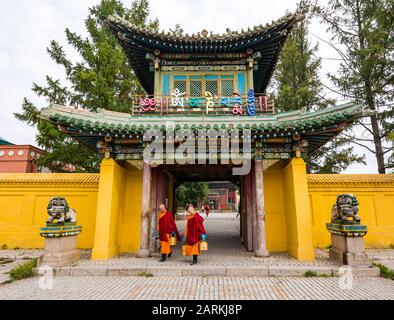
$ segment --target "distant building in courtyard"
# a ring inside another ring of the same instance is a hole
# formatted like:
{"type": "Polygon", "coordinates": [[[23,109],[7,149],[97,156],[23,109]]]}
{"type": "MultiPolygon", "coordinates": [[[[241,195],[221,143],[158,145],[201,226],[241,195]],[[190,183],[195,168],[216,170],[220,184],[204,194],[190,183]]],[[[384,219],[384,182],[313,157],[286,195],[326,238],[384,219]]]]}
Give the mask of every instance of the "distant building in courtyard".
{"type": "Polygon", "coordinates": [[[8,141],[0,137],[0,173],[35,173],[39,171],[38,166],[35,164],[34,160],[41,156],[45,152],[40,149],[30,145],[15,145],[8,141]]]}
{"type": "Polygon", "coordinates": [[[238,206],[238,199],[237,195],[238,187],[231,182],[223,181],[215,181],[209,182],[208,189],[208,202],[210,206],[211,210],[227,210],[236,211],[238,206]]]}

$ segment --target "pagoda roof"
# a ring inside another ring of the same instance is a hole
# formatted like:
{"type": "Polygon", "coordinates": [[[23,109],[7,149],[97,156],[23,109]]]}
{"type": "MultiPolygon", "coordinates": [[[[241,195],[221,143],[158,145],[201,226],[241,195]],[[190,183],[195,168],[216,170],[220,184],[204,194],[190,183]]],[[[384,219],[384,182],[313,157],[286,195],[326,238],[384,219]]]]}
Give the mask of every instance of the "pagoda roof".
{"type": "Polygon", "coordinates": [[[97,142],[105,136],[110,136],[116,138],[128,138],[132,135],[142,136],[145,131],[151,129],[156,129],[166,132],[166,123],[175,123],[174,130],[189,129],[196,131],[202,129],[230,130],[235,129],[241,130],[246,129],[263,134],[264,138],[271,138],[290,137],[297,133],[303,136],[309,143],[308,151],[312,152],[340,133],[345,127],[356,119],[368,115],[361,107],[353,103],[348,103],[342,105],[313,112],[294,111],[269,115],[262,115],[250,117],[246,116],[239,117],[235,116],[162,116],[158,115],[138,116],[105,110],[94,112],[54,104],[41,110],[40,117],[54,124],[62,126],[67,134],[91,148],[96,148],[97,142]]]}
{"type": "Polygon", "coordinates": [[[136,26],[118,16],[111,16],[105,21],[119,41],[128,57],[130,64],[144,89],[148,94],[152,94],[154,90],[154,73],[150,71],[150,61],[145,58],[147,54],[154,54],[155,50],[160,50],[161,53],[170,54],[183,54],[187,53],[196,54],[208,54],[243,53],[250,49],[254,52],[259,51],[262,55],[257,61],[257,67],[254,71],[254,87],[256,92],[264,92],[269,82],[274,69],[278,60],[281,49],[293,25],[303,19],[304,15],[288,14],[282,18],[269,24],[255,26],[239,32],[229,30],[223,34],[216,34],[205,31],[190,35],[185,33],[181,35],[162,32],[157,32],[136,26]]]}

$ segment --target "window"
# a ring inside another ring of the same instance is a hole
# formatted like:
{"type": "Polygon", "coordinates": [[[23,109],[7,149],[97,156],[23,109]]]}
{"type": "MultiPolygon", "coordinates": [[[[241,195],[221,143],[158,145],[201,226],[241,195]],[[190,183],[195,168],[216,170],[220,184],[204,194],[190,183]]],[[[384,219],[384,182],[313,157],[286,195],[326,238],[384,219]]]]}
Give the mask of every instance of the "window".
{"type": "Polygon", "coordinates": [[[190,81],[190,96],[193,97],[201,97],[202,95],[202,80],[192,79],[190,81]]]}
{"type": "Polygon", "coordinates": [[[228,97],[232,96],[234,92],[234,81],[232,80],[223,79],[222,81],[221,79],[221,96],[228,97]]]}
{"type": "Polygon", "coordinates": [[[213,96],[232,97],[236,86],[235,79],[234,75],[199,75],[187,76],[175,75],[173,78],[173,90],[177,87],[181,93],[186,92],[186,96],[195,97],[203,97],[207,91],[211,92],[213,96]]]}
{"type": "Polygon", "coordinates": [[[187,92],[187,77],[174,77],[174,89],[177,88],[182,93],[187,92]],[[182,79],[183,78],[185,79],[182,79]]]}

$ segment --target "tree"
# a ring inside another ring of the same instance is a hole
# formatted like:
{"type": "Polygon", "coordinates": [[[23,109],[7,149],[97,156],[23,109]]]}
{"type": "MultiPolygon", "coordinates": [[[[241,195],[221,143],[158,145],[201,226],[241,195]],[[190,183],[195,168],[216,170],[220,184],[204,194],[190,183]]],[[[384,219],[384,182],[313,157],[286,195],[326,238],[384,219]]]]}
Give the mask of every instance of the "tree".
{"type": "Polygon", "coordinates": [[[334,45],[331,41],[329,42],[341,58],[340,68],[338,74],[330,74],[330,79],[344,97],[352,99],[374,112],[368,119],[356,122],[363,130],[362,135],[351,132],[345,135],[359,146],[366,149],[375,155],[379,173],[385,173],[387,168],[393,167],[393,163],[388,159],[394,148],[393,144],[387,142],[389,133],[393,131],[393,123],[394,111],[393,107],[394,61],[393,47],[394,39],[394,0],[330,0],[325,7],[316,5],[315,11],[328,26],[328,30],[332,35],[332,40],[340,43],[334,45]]]}
{"type": "Polygon", "coordinates": [[[178,208],[182,207],[182,208],[186,206],[186,204],[191,203],[197,203],[206,200],[208,192],[208,183],[204,182],[185,182],[176,189],[176,204],[178,208]]]}
{"type": "MultiPolygon", "coordinates": [[[[311,3],[307,0],[301,0],[297,8],[298,13],[305,15],[305,19],[294,27],[285,44],[282,51],[279,62],[274,75],[274,86],[277,93],[275,101],[276,107],[281,112],[304,109],[308,111],[326,108],[335,104],[335,100],[328,99],[322,94],[323,86],[319,76],[319,71],[321,67],[321,59],[316,56],[318,49],[318,44],[313,46],[308,39],[310,21],[311,19],[311,3]]],[[[353,147],[349,147],[349,139],[343,137],[339,137],[331,141],[314,153],[309,155],[308,166],[308,171],[318,173],[338,173],[353,163],[364,163],[364,158],[353,154],[353,147]]]]}
{"type": "MultiPolygon", "coordinates": [[[[34,83],[32,89],[35,94],[46,99],[49,104],[71,105],[93,111],[104,109],[123,112],[127,112],[131,106],[133,94],[143,93],[143,90],[132,70],[123,51],[116,38],[103,22],[110,15],[117,14],[135,25],[142,27],[147,27],[153,30],[158,30],[158,20],[148,20],[149,8],[147,0],[135,0],[129,9],[125,8],[120,0],[102,0],[99,4],[89,9],[89,15],[85,21],[85,25],[89,36],[85,38],[67,29],[65,31],[68,44],[80,54],[80,61],[73,62],[68,58],[64,49],[57,41],[53,40],[46,50],[53,61],[63,67],[68,85],[62,85],[60,81],[47,76],[47,84],[42,86],[34,83]]],[[[16,118],[27,123],[32,126],[37,126],[38,132],[36,139],[39,146],[47,152],[37,162],[39,166],[46,167],[55,172],[69,171],[69,165],[73,166],[75,171],[86,172],[92,172],[97,171],[101,157],[96,151],[90,150],[68,136],[60,132],[51,124],[38,118],[39,112],[38,108],[25,98],[22,105],[22,112],[15,114],[16,118]]]]}

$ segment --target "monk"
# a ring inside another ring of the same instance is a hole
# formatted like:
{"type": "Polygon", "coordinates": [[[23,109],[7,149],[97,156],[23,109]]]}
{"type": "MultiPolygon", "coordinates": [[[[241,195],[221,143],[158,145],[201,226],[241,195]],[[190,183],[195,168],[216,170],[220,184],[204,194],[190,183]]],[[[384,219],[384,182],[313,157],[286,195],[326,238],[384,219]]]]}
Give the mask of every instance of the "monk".
{"type": "Polygon", "coordinates": [[[206,203],[203,207],[206,215],[207,218],[210,212],[210,208],[206,203]]]}
{"type": "Polygon", "coordinates": [[[171,212],[167,210],[165,204],[161,204],[159,207],[160,212],[159,213],[158,230],[159,228],[159,236],[161,247],[161,258],[158,262],[165,262],[167,257],[170,258],[172,254],[172,250],[171,246],[169,242],[170,236],[176,236],[178,241],[182,240],[181,239],[176,225],[173,216],[171,212]]]}
{"type": "Polygon", "coordinates": [[[186,244],[186,256],[193,256],[193,260],[191,265],[197,264],[197,259],[200,254],[200,249],[199,245],[201,240],[206,241],[206,232],[204,228],[203,223],[204,219],[194,210],[196,206],[192,204],[188,204],[186,207],[186,211],[190,214],[187,219],[187,224],[185,234],[183,240],[186,244]]]}

